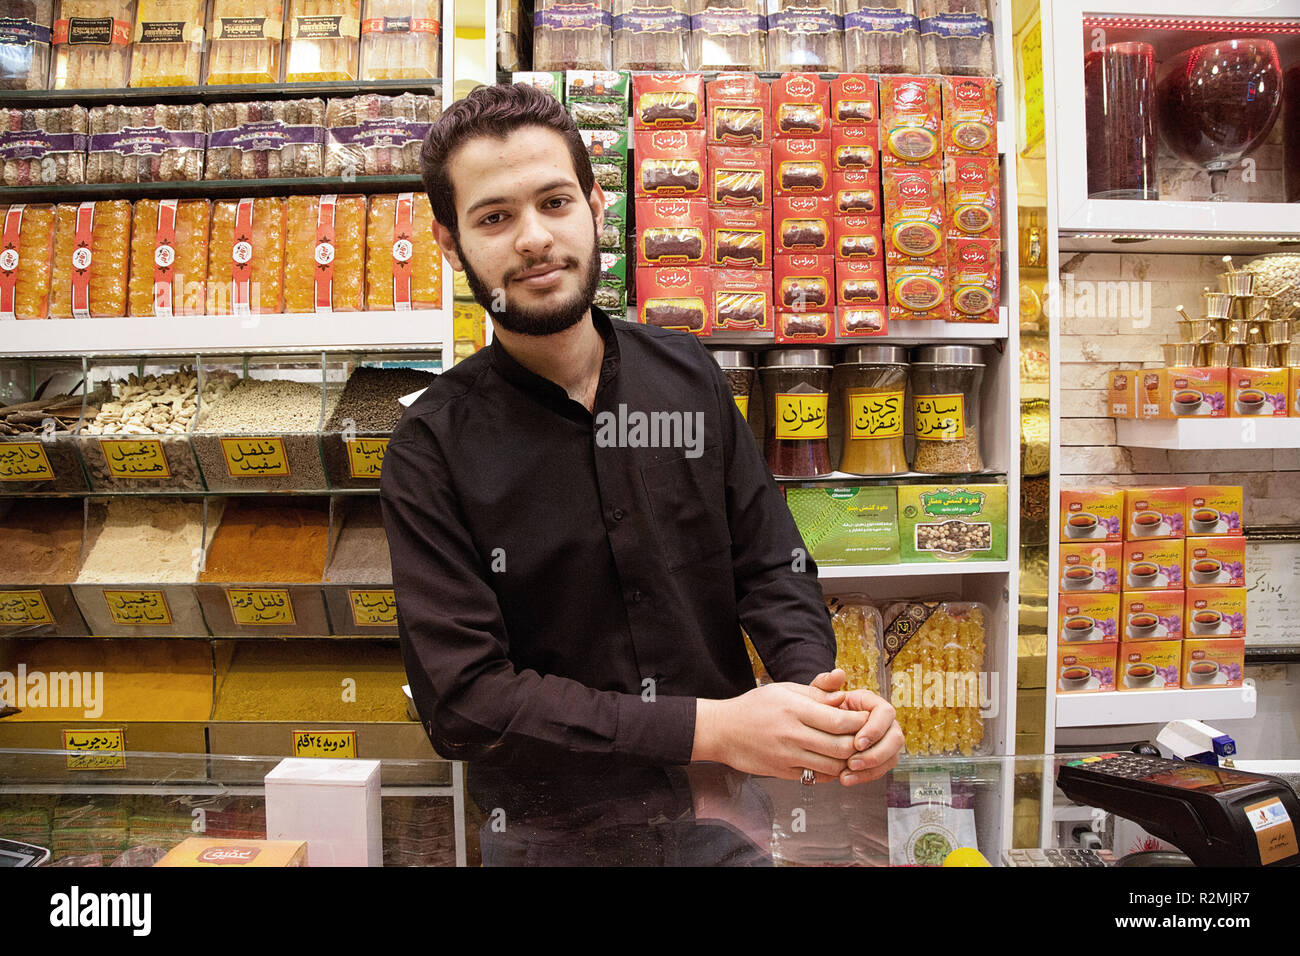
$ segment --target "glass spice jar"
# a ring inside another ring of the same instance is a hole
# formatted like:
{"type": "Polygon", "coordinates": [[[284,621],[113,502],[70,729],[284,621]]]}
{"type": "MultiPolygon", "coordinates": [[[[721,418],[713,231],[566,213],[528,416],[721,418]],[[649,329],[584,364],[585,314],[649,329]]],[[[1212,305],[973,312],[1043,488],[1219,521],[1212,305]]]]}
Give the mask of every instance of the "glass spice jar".
{"type": "Polygon", "coordinates": [[[975,346],[931,345],[919,347],[912,357],[911,374],[913,423],[916,443],[913,467],[915,471],[932,474],[961,474],[981,472],[984,468],[979,446],[980,412],[980,391],[984,367],[981,350],[975,346]]]}
{"type": "Polygon", "coordinates": [[[749,419],[749,402],[753,392],[756,375],[752,353],[743,351],[719,349],[712,352],[715,360],[722,369],[730,387],[733,398],[743,417],[749,419]]]}
{"type": "Polygon", "coordinates": [[[850,347],[834,371],[834,387],[843,404],[843,434],[839,471],[853,475],[868,476],[900,474],[908,470],[904,441],[905,396],[908,372],[906,349],[898,346],[873,346],[850,347]]]}
{"type": "Polygon", "coordinates": [[[768,466],[775,477],[794,478],[818,477],[831,474],[828,422],[829,387],[832,373],[831,352],[826,349],[786,349],[769,352],[760,371],[767,412],[765,447],[768,466]]]}

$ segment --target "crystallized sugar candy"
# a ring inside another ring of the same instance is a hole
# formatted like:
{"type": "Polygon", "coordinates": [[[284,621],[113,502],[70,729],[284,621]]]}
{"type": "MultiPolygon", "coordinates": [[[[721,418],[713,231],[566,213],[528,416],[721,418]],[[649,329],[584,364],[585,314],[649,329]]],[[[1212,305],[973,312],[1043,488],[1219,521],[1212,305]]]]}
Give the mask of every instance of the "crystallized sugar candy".
{"type": "Polygon", "coordinates": [[[134,87],[177,86],[193,86],[199,84],[206,0],[138,0],[130,84],[134,87]]]}
{"type": "Polygon", "coordinates": [[[54,207],[46,205],[0,206],[0,319],[43,319],[47,317],[51,276],[50,259],[54,233],[54,207]]]}
{"type": "Polygon", "coordinates": [[[84,107],[75,106],[66,108],[36,109],[0,108],[0,175],[5,186],[19,186],[45,184],[77,184],[85,182],[85,152],[87,145],[87,112],[84,107]]]}
{"type": "Polygon", "coordinates": [[[360,0],[291,0],[288,37],[286,41],[286,82],[344,81],[357,79],[360,27],[360,0]]]}
{"type": "Polygon", "coordinates": [[[52,37],[55,51],[55,66],[52,87],[56,89],[114,89],[126,86],[130,65],[131,38],[134,19],[134,0],[62,0],[58,19],[55,23],[52,37]]]}
{"type": "Polygon", "coordinates": [[[119,317],[126,314],[128,264],[131,229],[131,204],[124,199],[74,204],[60,204],[56,209],[56,216],[49,314],[54,318],[119,317]]]}
{"type": "Polygon", "coordinates": [[[280,54],[283,31],[283,4],[274,0],[214,0],[210,32],[207,85],[274,83],[280,79],[280,54]]]}
{"type": "Polygon", "coordinates": [[[206,297],[208,314],[278,313],[283,311],[284,200],[276,198],[217,201],[213,206],[206,297]]]}
{"type": "Polygon", "coordinates": [[[143,199],[135,203],[132,233],[129,290],[129,315],[136,316],[198,315],[205,311],[204,293],[208,254],[210,206],[207,200],[161,200],[143,199]]]}
{"type": "Polygon", "coordinates": [[[287,200],[287,236],[285,266],[285,311],[292,313],[320,311],[360,311],[363,307],[364,242],[366,214],[365,196],[294,196],[287,200]]]}
{"type": "Polygon", "coordinates": [[[371,196],[366,238],[367,308],[377,310],[440,308],[442,295],[442,267],[441,252],[432,232],[433,219],[428,197],[423,192],[371,196]]]}
{"type": "Polygon", "coordinates": [[[439,4],[433,0],[367,0],[365,14],[361,27],[361,78],[367,80],[390,79],[422,79],[439,77],[440,37],[439,4]]]}

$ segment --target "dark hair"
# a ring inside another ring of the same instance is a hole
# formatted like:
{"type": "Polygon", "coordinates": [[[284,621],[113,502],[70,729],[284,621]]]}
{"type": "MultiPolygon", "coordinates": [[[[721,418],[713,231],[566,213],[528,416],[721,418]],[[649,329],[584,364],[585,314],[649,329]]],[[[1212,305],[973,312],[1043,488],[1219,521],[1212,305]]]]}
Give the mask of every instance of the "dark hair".
{"type": "Polygon", "coordinates": [[[421,164],[423,183],[430,200],[434,217],[443,226],[458,236],[458,226],[452,185],[447,171],[449,159],[456,149],[473,139],[488,136],[504,140],[509,134],[522,127],[535,126],[553,130],[565,139],[583,197],[590,196],[594,185],[594,175],[586,147],[571,116],[554,97],[530,85],[520,83],[477,87],[450,107],[433,125],[424,141],[421,152],[421,164]]]}

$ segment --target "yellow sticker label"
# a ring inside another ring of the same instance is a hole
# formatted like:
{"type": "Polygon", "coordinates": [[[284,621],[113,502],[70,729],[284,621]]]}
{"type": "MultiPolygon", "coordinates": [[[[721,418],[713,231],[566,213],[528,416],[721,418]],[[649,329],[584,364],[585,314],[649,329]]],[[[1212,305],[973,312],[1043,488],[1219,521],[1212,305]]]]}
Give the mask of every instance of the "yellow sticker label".
{"type": "Polygon", "coordinates": [[[361,627],[396,626],[397,622],[395,595],[393,590],[349,590],[349,596],[355,626],[361,627]]]}
{"type": "Polygon", "coordinates": [[[747,420],[748,416],[749,396],[735,395],[734,400],[743,417],[747,420]]]}
{"type": "Polygon", "coordinates": [[[172,475],[160,440],[134,440],[100,439],[99,444],[112,477],[123,479],[168,478],[172,475]]]}
{"type": "Polygon", "coordinates": [[[294,625],[295,620],[289,592],[283,589],[260,589],[226,588],[226,594],[236,624],[255,626],[294,625]]]}
{"type": "Polygon", "coordinates": [[[34,481],[53,480],[55,476],[49,463],[44,447],[38,442],[14,442],[12,443],[0,443],[0,481],[34,481]]]}
{"type": "Polygon", "coordinates": [[[356,758],[356,731],[292,731],[292,752],[294,757],[313,758],[356,758]]]}
{"type": "Polygon", "coordinates": [[[1284,860],[1300,852],[1297,847],[1294,825],[1280,799],[1274,797],[1242,808],[1256,835],[1262,865],[1284,860]]]}
{"type": "Polygon", "coordinates": [[[291,475],[282,439],[275,437],[251,437],[247,438],[224,438],[220,439],[228,473],[232,479],[257,478],[291,475]]]}
{"type": "Polygon", "coordinates": [[[0,626],[15,626],[53,624],[53,619],[42,592],[38,590],[0,591],[0,626]]]}
{"type": "Polygon", "coordinates": [[[921,440],[955,441],[966,438],[964,414],[964,395],[959,394],[915,395],[913,399],[914,429],[917,438],[921,440]]]}
{"type": "Polygon", "coordinates": [[[904,433],[904,419],[903,415],[905,392],[901,390],[885,392],[860,390],[850,390],[848,394],[850,417],[850,438],[855,439],[874,439],[901,438],[904,433]]]}
{"type": "Polygon", "coordinates": [[[376,479],[380,477],[383,462],[390,439],[358,439],[345,440],[348,452],[349,470],[351,478],[376,479]]]}
{"type": "Polygon", "coordinates": [[[125,767],[125,750],[124,731],[120,729],[96,729],[63,730],[64,751],[76,751],[66,755],[66,767],[70,770],[99,770],[125,767]]]}
{"type": "Polygon", "coordinates": [[[824,393],[777,393],[775,407],[776,416],[775,437],[779,440],[827,439],[827,409],[828,395],[824,393]]]}
{"type": "Polygon", "coordinates": [[[172,624],[172,619],[163,591],[111,590],[107,589],[102,592],[114,623],[127,626],[148,625],[160,626],[172,624]]]}

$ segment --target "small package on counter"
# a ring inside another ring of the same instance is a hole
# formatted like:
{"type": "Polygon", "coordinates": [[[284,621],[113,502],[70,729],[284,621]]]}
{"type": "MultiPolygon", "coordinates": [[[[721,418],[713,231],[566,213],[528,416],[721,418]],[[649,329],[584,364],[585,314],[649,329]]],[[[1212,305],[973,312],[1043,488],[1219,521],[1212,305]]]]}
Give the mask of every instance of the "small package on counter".
{"type": "Polygon", "coordinates": [[[829,344],[833,342],[836,330],[835,313],[831,311],[796,311],[782,310],[775,313],[775,344],[829,344]]]}
{"type": "Polygon", "coordinates": [[[845,19],[845,57],[847,70],[864,73],[887,74],[920,74],[919,26],[914,0],[846,0],[845,19]]]}
{"type": "Polygon", "coordinates": [[[1124,591],[1169,590],[1181,590],[1184,586],[1183,570],[1186,559],[1185,541],[1181,539],[1157,539],[1147,541],[1129,541],[1124,544],[1122,582],[1124,591]]]}
{"type": "Polygon", "coordinates": [[[1138,398],[1139,379],[1143,376],[1140,370],[1127,370],[1121,369],[1111,373],[1107,397],[1107,410],[1110,417],[1125,419],[1137,419],[1140,406],[1138,398]]]}
{"type": "Polygon", "coordinates": [[[706,83],[707,133],[709,144],[733,146],[758,146],[771,144],[771,86],[758,77],[745,73],[723,73],[706,83]]]}
{"type": "Polygon", "coordinates": [[[131,87],[197,86],[200,81],[201,54],[205,35],[206,0],[137,0],[130,83],[131,87]]]}
{"type": "Polygon", "coordinates": [[[1080,643],[1058,649],[1057,693],[1107,692],[1115,690],[1115,674],[1119,645],[1116,641],[1080,643]]]}
{"type": "Polygon", "coordinates": [[[1184,638],[1185,618],[1185,591],[1174,590],[1170,591],[1130,591],[1122,594],[1120,607],[1121,639],[1126,641],[1177,640],[1184,638]]]}
{"type": "Polygon", "coordinates": [[[560,102],[564,102],[564,75],[563,71],[542,72],[538,71],[512,72],[512,83],[529,85],[551,96],[560,102]]]}
{"type": "Polygon", "coordinates": [[[832,191],[835,212],[839,216],[870,216],[879,225],[881,221],[881,178],[878,170],[859,169],[837,170],[832,171],[832,191]]]}
{"type": "Polygon", "coordinates": [[[772,271],[715,268],[711,270],[711,318],[714,332],[739,330],[771,332],[773,327],[772,271]]]}
{"type": "Polygon", "coordinates": [[[695,129],[675,130],[638,130],[635,135],[634,153],[636,169],[635,192],[636,196],[706,198],[705,185],[706,154],[703,130],[695,129]]]}
{"type": "Polygon", "coordinates": [[[177,845],[153,865],[157,867],[304,867],[308,865],[308,845],[301,841],[273,841],[254,839],[213,839],[189,837],[177,845]]]}
{"type": "Polygon", "coordinates": [[[689,62],[693,69],[705,71],[726,71],[730,70],[763,71],[768,69],[766,3],[762,0],[690,0],[691,29],[689,62]]]}
{"type": "Polygon", "coordinates": [[[780,310],[798,312],[832,312],[834,307],[834,293],[835,261],[832,255],[801,254],[779,255],[774,258],[774,286],[776,306],[780,310]]]}
{"type": "Polygon", "coordinates": [[[884,198],[884,222],[887,261],[907,264],[930,257],[942,257],[944,253],[944,231],[946,212],[942,171],[938,169],[889,167],[882,172],[882,187],[884,198]]]}
{"type": "Polygon", "coordinates": [[[632,117],[634,130],[669,129],[705,129],[705,92],[703,75],[697,74],[650,73],[633,75],[632,80],[632,117]]]}
{"type": "Polygon", "coordinates": [[[950,157],[960,155],[977,155],[996,158],[998,154],[996,80],[990,77],[943,78],[942,85],[943,132],[943,152],[950,157]]]}
{"type": "Polygon", "coordinates": [[[537,0],[534,13],[533,66],[537,71],[587,70],[608,71],[612,69],[612,0],[594,0],[562,3],[557,0],[537,0]]]}
{"type": "Polygon", "coordinates": [[[1094,591],[1114,593],[1121,593],[1120,578],[1124,555],[1124,545],[1120,542],[1089,542],[1078,543],[1061,543],[1059,549],[1059,559],[1061,570],[1060,589],[1063,594],[1081,591],[1094,591]]]}
{"type": "Polygon", "coordinates": [[[1182,651],[1182,641],[1147,641],[1143,642],[1121,642],[1118,649],[1117,664],[1117,689],[1122,691],[1133,690],[1170,690],[1179,688],[1182,651]]]}
{"type": "Polygon", "coordinates": [[[831,191],[831,145],[829,139],[813,138],[794,138],[786,137],[774,141],[772,149],[772,161],[774,180],[774,192],[777,197],[788,195],[829,195],[831,191]]]}
{"type": "Polygon", "coordinates": [[[771,155],[770,149],[763,147],[744,147],[709,145],[707,151],[709,188],[707,197],[710,205],[725,206],[770,207],[773,198],[771,155]]]}
{"type": "Polygon", "coordinates": [[[626,239],[628,220],[628,201],[626,193],[618,191],[604,191],[604,213],[603,226],[598,239],[598,244],[601,250],[622,252],[626,247],[626,239]]]}
{"type": "Polygon", "coordinates": [[[1242,687],[1244,664],[1245,639],[1239,638],[1198,639],[1189,638],[1182,643],[1182,655],[1181,686],[1188,688],[1216,686],[1242,687]]]}
{"type": "Polygon", "coordinates": [[[373,310],[437,309],[442,307],[442,253],[433,233],[433,216],[427,193],[418,192],[371,196],[366,227],[366,308],[373,310]]]}
{"type": "Polygon", "coordinates": [[[818,485],[814,487],[791,487],[786,489],[786,501],[804,542],[815,562],[824,567],[898,563],[900,535],[898,497],[894,487],[818,485]]]}
{"type": "Polygon", "coordinates": [[[864,170],[875,172],[879,168],[878,145],[878,127],[874,124],[867,125],[835,126],[832,132],[833,167],[834,171],[864,170]]]}
{"type": "Polygon", "coordinates": [[[178,181],[196,181],[202,179],[206,133],[206,111],[202,104],[160,104],[156,106],[107,106],[91,108],[88,119],[89,131],[86,177],[90,183],[124,183],[178,181]]]}
{"type": "Polygon", "coordinates": [[[323,175],[326,111],[323,99],[292,100],[212,104],[208,109],[209,120],[205,172],[205,179],[260,179],[317,177],[323,175]]]}
{"type": "Polygon", "coordinates": [[[599,253],[601,261],[601,272],[592,304],[621,318],[627,307],[627,285],[628,267],[626,254],[603,251],[599,253]]]}
{"type": "Polygon", "coordinates": [[[366,197],[358,195],[347,196],[327,195],[323,196],[293,196],[286,199],[287,227],[284,288],[286,312],[354,312],[364,309],[363,284],[365,249],[366,197]]]}
{"type": "MultiPolygon", "coordinates": [[[[879,126],[879,99],[878,84],[874,78],[865,74],[843,73],[831,80],[831,115],[832,127],[847,126],[879,126]]],[[[851,6],[857,0],[847,0],[851,6]]]]}
{"type": "Polygon", "coordinates": [[[990,484],[967,485],[901,485],[898,489],[900,550],[901,562],[945,562],[977,560],[1003,560],[1006,556],[1007,512],[1006,485],[990,484]]]}
{"type": "Polygon", "coordinates": [[[1228,370],[1230,417],[1288,417],[1290,372],[1287,368],[1235,367],[1228,370]]]}
{"type": "Polygon", "coordinates": [[[787,73],[772,83],[772,110],[775,127],[773,135],[777,138],[800,137],[829,138],[831,126],[829,83],[814,74],[796,73],[787,73]]]}
{"type": "Polygon", "coordinates": [[[58,19],[54,22],[52,36],[55,64],[50,86],[54,89],[117,89],[126,87],[130,70],[132,30],[135,12],[135,0],[60,0],[58,19]]]}
{"type": "Polygon", "coordinates": [[[365,0],[364,16],[360,29],[360,79],[365,80],[434,79],[440,77],[441,4],[433,0],[365,0]]]}
{"type": "Polygon", "coordinates": [[[206,84],[213,85],[275,83],[280,80],[284,9],[282,0],[269,0],[253,4],[246,0],[213,0],[210,26],[206,84]]]}
{"type": "Polygon", "coordinates": [[[50,318],[122,317],[126,314],[127,283],[131,225],[131,204],[123,199],[60,205],[56,209],[56,216],[50,294],[50,318]]]}
{"type": "Polygon", "coordinates": [[[948,272],[946,263],[941,261],[929,261],[922,264],[902,264],[886,263],[887,295],[890,319],[895,320],[949,319],[950,314],[947,299],[948,272]]]}
{"type": "Polygon", "coordinates": [[[876,307],[840,307],[836,311],[838,337],[863,337],[884,335],[888,333],[888,316],[886,308],[876,307]]]}
{"type": "Polygon", "coordinates": [[[1121,596],[1117,594],[1084,592],[1060,596],[1058,600],[1058,645],[1087,642],[1117,641],[1119,634],[1121,596]]]}
{"type": "Polygon", "coordinates": [[[1188,486],[1186,490],[1187,500],[1187,518],[1186,533],[1188,537],[1196,536],[1238,534],[1243,533],[1243,490],[1241,486],[1188,486]]]}
{"type": "Polygon", "coordinates": [[[129,288],[129,315],[138,317],[155,316],[164,318],[179,315],[201,315],[204,311],[211,209],[208,200],[140,199],[134,205],[131,245],[129,288]]]}
{"type": "Polygon", "coordinates": [[[832,202],[827,196],[787,196],[776,197],[773,213],[773,224],[775,228],[776,254],[807,253],[828,255],[833,253],[832,239],[835,220],[832,202]]]}
{"type": "Polygon", "coordinates": [[[42,185],[80,184],[85,182],[85,156],[88,140],[88,112],[82,106],[42,109],[0,108],[0,169],[3,185],[8,187],[42,185]]]}
{"type": "Polygon", "coordinates": [[[285,244],[284,200],[278,197],[216,201],[213,206],[210,237],[206,312],[211,315],[234,314],[279,313],[283,311],[283,271],[285,244]]]}
{"type": "Polygon", "coordinates": [[[1188,587],[1185,598],[1186,638],[1207,637],[1244,637],[1246,633],[1247,588],[1204,588],[1188,587]]]}
{"type": "Polygon", "coordinates": [[[887,807],[890,864],[896,866],[942,866],[949,854],[960,848],[976,848],[978,844],[975,817],[975,791],[973,782],[953,777],[943,771],[892,771],[888,778],[887,807]]]}
{"type": "Polygon", "coordinates": [[[846,671],[846,690],[864,689],[883,696],[887,696],[887,689],[884,685],[882,635],[882,620],[879,610],[873,606],[865,595],[838,595],[827,601],[837,648],[835,666],[846,671]]]}
{"type": "Polygon", "coordinates": [[[676,265],[683,266],[707,266],[708,250],[709,209],[705,199],[647,199],[637,198],[635,208],[635,218],[637,226],[637,267],[676,265]]]}
{"type": "Polygon", "coordinates": [[[359,44],[361,20],[361,0],[290,0],[288,34],[285,44],[285,82],[335,82],[357,80],[359,75],[359,44]]]}
{"type": "Polygon", "coordinates": [[[1185,578],[1189,588],[1224,587],[1243,587],[1246,583],[1245,570],[1246,538],[1241,535],[1205,536],[1187,539],[1186,550],[1185,578]]]}
{"type": "Polygon", "coordinates": [[[51,262],[54,238],[55,209],[51,205],[16,205],[0,207],[0,320],[27,319],[45,319],[49,313],[51,262]]]}
{"type": "Polygon", "coordinates": [[[1134,374],[1141,378],[1136,388],[1139,405],[1137,417],[1144,419],[1172,419],[1187,416],[1199,416],[1215,418],[1229,418],[1230,369],[1224,368],[1169,367],[1143,370],[1134,374]]]}
{"type": "Polygon", "coordinates": [[[711,266],[763,270],[770,269],[772,262],[772,213],[769,209],[748,208],[709,207],[711,260],[711,266]]]}
{"type": "Polygon", "coordinates": [[[638,321],[643,324],[689,332],[705,337],[711,332],[711,318],[708,306],[710,270],[703,268],[664,267],[660,268],[638,268],[637,273],[637,305],[638,321]]]}
{"type": "Polygon", "coordinates": [[[841,0],[777,0],[776,7],[767,17],[770,70],[775,71],[801,71],[839,73],[844,70],[843,21],[841,0]]]}
{"type": "Polygon", "coordinates": [[[986,237],[995,240],[1000,234],[1000,171],[998,159],[980,156],[964,157],[947,157],[947,169],[945,179],[945,200],[949,217],[947,236],[949,240],[986,237]]]}
{"type": "Polygon", "coordinates": [[[5,4],[5,16],[0,19],[0,90],[37,90],[46,88],[50,67],[50,56],[55,0],[19,0],[5,4]]]}
{"type": "Polygon", "coordinates": [[[988,0],[917,0],[921,48],[921,72],[928,74],[971,76],[992,76],[995,71],[993,48],[993,33],[988,0]]]}
{"type": "Polygon", "coordinates": [[[1124,503],[1125,495],[1124,489],[1099,487],[1063,489],[1060,493],[1061,526],[1059,540],[1063,542],[1082,539],[1117,542],[1123,540],[1124,503]]]}
{"type": "Polygon", "coordinates": [[[853,260],[884,260],[883,245],[883,228],[881,220],[875,215],[837,215],[834,220],[834,254],[838,259],[853,260]]]}
{"type": "Polygon", "coordinates": [[[614,0],[612,25],[613,61],[625,69],[655,71],[685,70],[690,36],[689,0],[614,0]]]}
{"type": "Polygon", "coordinates": [[[1185,536],[1187,508],[1187,498],[1186,487],[1160,487],[1129,488],[1124,490],[1124,515],[1123,524],[1125,540],[1143,540],[1155,538],[1181,538],[1185,536]]]}
{"type": "Polygon", "coordinates": [[[1000,294],[1000,241],[987,239],[949,239],[948,252],[951,309],[948,322],[963,322],[997,323],[999,316],[1000,294]]]}
{"type": "Polygon", "coordinates": [[[407,175],[420,173],[420,148],[432,124],[441,114],[441,103],[437,97],[423,94],[405,93],[395,96],[368,94],[354,97],[334,98],[327,101],[325,123],[328,131],[325,143],[324,161],[325,177],[364,175],[407,175]]]}
{"type": "Polygon", "coordinates": [[[881,126],[880,143],[883,166],[942,166],[941,134],[942,106],[940,80],[930,77],[904,76],[887,76],[880,79],[880,100],[881,126]]]}
{"type": "Polygon", "coordinates": [[[836,264],[836,305],[843,307],[873,307],[882,308],[886,307],[885,286],[885,264],[878,260],[838,260],[836,264]]]}

